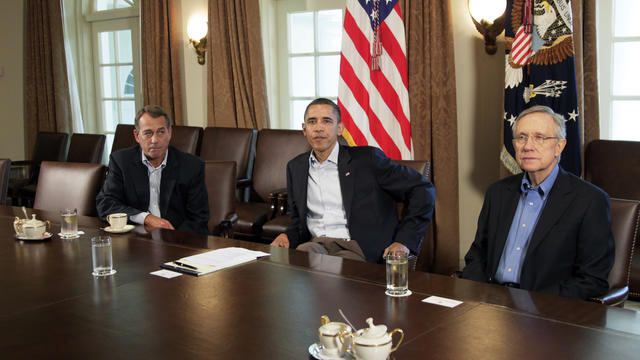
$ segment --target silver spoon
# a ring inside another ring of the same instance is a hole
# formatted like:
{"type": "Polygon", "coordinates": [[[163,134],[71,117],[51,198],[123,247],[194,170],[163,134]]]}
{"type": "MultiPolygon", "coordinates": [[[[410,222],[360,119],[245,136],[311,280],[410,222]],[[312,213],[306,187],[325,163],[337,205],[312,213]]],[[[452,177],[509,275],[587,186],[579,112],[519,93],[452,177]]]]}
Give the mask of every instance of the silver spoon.
{"type": "Polygon", "coordinates": [[[22,206],[22,210],[25,216],[25,219],[28,219],[28,216],[27,211],[25,206],[22,206]]]}
{"type": "Polygon", "coordinates": [[[345,321],[352,329],[354,331],[356,331],[356,329],[347,318],[341,309],[338,309],[339,313],[341,316],[345,321]]]}

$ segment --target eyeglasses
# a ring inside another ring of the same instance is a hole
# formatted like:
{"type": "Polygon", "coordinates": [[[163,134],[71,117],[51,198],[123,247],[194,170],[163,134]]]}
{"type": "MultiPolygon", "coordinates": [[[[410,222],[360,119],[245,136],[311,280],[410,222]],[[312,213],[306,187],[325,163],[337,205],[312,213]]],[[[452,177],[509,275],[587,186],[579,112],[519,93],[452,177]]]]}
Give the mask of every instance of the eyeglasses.
{"type": "Polygon", "coordinates": [[[524,145],[531,139],[534,145],[539,146],[543,145],[544,144],[546,140],[554,139],[558,139],[558,137],[553,136],[549,136],[537,135],[530,137],[527,135],[519,135],[512,140],[515,145],[522,146],[524,145]]]}

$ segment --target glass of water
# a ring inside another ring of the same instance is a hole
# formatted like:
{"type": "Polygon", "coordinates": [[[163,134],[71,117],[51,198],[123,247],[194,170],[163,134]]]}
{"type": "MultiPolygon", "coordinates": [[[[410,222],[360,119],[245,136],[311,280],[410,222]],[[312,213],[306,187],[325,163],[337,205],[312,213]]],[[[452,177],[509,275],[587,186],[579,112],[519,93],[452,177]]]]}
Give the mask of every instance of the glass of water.
{"type": "Polygon", "coordinates": [[[410,294],[408,287],[408,253],[397,251],[399,252],[388,252],[386,258],[386,294],[390,296],[406,296],[410,294]]]}
{"type": "Polygon", "coordinates": [[[108,276],[116,273],[116,271],[113,267],[111,238],[108,236],[98,236],[91,239],[92,248],[93,270],[92,274],[95,276],[108,276]]]}
{"type": "Polygon", "coordinates": [[[79,237],[78,232],[78,216],[77,209],[65,209],[61,211],[61,237],[67,239],[75,238],[79,237]]]}

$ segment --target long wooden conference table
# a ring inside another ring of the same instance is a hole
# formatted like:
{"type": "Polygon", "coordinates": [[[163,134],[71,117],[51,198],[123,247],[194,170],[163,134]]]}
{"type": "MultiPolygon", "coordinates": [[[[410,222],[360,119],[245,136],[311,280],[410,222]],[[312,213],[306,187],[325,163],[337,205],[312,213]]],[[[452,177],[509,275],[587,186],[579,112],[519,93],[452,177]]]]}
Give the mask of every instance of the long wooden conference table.
{"type": "Polygon", "coordinates": [[[637,359],[640,355],[640,316],[634,311],[420,272],[410,272],[409,286],[413,294],[405,299],[385,296],[385,267],[253,243],[174,231],[156,230],[148,233],[141,226],[126,234],[112,234],[115,275],[103,278],[92,277],[91,236],[107,233],[100,229],[104,224],[97,218],[80,217],[80,229],[86,233],[78,239],[64,240],[58,237],[60,219],[57,212],[29,210],[52,222],[53,237],[46,241],[21,241],[15,239],[12,223],[15,216],[23,217],[21,208],[0,206],[0,357],[4,359],[77,358],[104,359],[310,359],[309,346],[317,341],[321,314],[339,321],[338,308],[342,309],[358,329],[365,326],[365,319],[372,316],[375,323],[385,323],[390,329],[401,328],[406,332],[404,342],[392,356],[396,359],[637,359]],[[271,256],[199,277],[184,275],[170,279],[151,275],[162,263],[213,249],[232,246],[268,252],[271,256]],[[431,294],[464,302],[453,308],[421,302],[431,294]]]}

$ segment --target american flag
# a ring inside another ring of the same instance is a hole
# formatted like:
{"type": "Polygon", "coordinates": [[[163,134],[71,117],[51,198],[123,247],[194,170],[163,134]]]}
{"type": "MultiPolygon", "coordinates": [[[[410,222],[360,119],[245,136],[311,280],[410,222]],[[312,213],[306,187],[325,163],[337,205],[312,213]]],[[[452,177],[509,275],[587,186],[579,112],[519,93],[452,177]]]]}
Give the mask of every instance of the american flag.
{"type": "Polygon", "coordinates": [[[564,169],[579,176],[581,172],[581,145],[573,46],[571,4],[570,0],[508,0],[505,21],[506,52],[503,133],[503,146],[500,157],[503,165],[513,173],[518,173],[520,169],[514,158],[511,127],[515,119],[521,111],[534,105],[545,105],[551,107],[555,112],[564,116],[567,133],[567,143],[561,157],[560,164],[564,169]]]}
{"type": "Polygon", "coordinates": [[[404,25],[397,0],[347,0],[342,41],[338,104],[342,113],[342,119],[345,127],[344,138],[352,145],[367,145],[379,147],[391,159],[411,159],[413,155],[409,110],[408,83],[404,25]]]}

